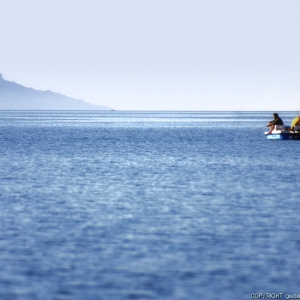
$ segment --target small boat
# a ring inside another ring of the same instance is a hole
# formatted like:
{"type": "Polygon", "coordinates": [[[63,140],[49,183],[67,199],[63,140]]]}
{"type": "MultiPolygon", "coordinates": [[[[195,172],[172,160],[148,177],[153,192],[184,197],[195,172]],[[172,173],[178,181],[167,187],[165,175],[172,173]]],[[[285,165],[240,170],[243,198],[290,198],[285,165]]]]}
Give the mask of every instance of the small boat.
{"type": "Polygon", "coordinates": [[[295,126],[295,132],[289,130],[290,128],[289,126],[281,125],[275,125],[275,127],[272,133],[265,132],[267,139],[287,140],[300,140],[300,126],[295,126]]]}

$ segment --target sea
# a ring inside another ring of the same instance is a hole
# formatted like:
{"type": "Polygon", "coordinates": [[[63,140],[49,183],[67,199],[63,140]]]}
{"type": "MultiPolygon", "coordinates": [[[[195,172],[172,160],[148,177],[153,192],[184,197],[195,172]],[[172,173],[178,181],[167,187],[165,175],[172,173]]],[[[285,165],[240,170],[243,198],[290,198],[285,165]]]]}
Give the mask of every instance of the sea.
{"type": "MultiPolygon", "coordinates": [[[[272,112],[248,112],[88,111],[0,111],[0,300],[7,300],[78,300],[97,300],[150,299],[175,300],[290,299],[300,297],[300,227],[299,140],[267,140],[264,134],[267,122],[273,119],[272,112]]],[[[300,112],[278,112],[285,124],[289,125],[300,112]]]]}

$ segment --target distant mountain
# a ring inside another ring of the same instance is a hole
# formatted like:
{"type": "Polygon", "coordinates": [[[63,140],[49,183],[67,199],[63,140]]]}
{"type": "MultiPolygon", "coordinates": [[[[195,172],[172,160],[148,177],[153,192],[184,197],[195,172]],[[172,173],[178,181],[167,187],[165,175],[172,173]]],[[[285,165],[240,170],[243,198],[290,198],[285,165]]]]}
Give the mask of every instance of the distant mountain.
{"type": "Polygon", "coordinates": [[[111,108],[104,106],[100,106],[91,104],[82,100],[76,99],[57,93],[50,91],[46,91],[36,90],[32,88],[28,88],[14,82],[8,81],[3,79],[2,75],[0,73],[0,110],[112,110],[111,108]]]}

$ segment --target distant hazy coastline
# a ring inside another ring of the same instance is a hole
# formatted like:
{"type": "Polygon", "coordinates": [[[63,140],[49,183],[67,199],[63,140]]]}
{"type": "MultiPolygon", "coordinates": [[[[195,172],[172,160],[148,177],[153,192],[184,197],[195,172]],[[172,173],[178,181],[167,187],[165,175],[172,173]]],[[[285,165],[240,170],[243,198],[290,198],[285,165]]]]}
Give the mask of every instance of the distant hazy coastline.
{"type": "Polygon", "coordinates": [[[2,75],[0,73],[0,110],[112,110],[110,107],[104,106],[94,105],[83,100],[77,99],[72,98],[61,94],[50,91],[45,91],[37,90],[20,85],[20,84],[3,79],[2,75]]]}

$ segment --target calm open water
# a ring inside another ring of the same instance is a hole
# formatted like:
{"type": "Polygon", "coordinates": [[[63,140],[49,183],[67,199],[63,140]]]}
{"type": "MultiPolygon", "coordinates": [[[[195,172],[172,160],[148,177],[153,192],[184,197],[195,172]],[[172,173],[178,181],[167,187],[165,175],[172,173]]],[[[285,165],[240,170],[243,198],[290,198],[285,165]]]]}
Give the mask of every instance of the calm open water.
{"type": "MultiPolygon", "coordinates": [[[[105,299],[113,300],[134,299],[251,299],[251,293],[283,293],[283,299],[289,294],[300,293],[300,224],[299,157],[300,141],[283,141],[267,140],[264,136],[265,124],[273,118],[271,112],[76,112],[0,111],[0,299],[44,299],[105,299]]],[[[298,112],[279,113],[288,126],[298,112]]]]}

